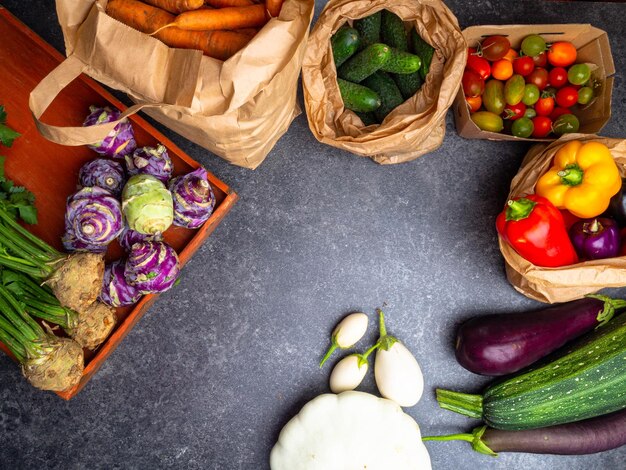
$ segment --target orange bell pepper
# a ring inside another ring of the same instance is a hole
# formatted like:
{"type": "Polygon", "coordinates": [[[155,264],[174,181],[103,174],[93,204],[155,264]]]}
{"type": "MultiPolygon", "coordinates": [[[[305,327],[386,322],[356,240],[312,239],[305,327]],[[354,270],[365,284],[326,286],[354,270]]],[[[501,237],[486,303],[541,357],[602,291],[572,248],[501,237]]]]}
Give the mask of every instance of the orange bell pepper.
{"type": "Polygon", "coordinates": [[[589,142],[585,143],[575,140],[564,144],[555,155],[552,167],[543,175],[539,179],[536,185],[535,193],[547,199],[560,209],[566,209],[576,216],[582,218],[593,218],[603,213],[608,207],[611,197],[619,191],[622,183],[620,174],[616,164],[608,148],[599,142],[589,142]]]}

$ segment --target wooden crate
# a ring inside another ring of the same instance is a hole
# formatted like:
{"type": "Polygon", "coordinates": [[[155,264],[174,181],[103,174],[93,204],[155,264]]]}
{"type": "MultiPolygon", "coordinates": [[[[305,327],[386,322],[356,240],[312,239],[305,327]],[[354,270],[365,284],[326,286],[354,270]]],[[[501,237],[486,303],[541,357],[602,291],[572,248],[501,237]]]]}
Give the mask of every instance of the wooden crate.
{"type": "MultiPolygon", "coordinates": [[[[36,129],[28,104],[29,94],[40,81],[65,58],[0,5],[0,85],[0,104],[4,105],[8,115],[8,125],[22,134],[10,148],[1,148],[0,152],[7,157],[5,165],[6,176],[35,193],[39,224],[27,228],[56,248],[62,250],[61,237],[64,230],[64,216],[67,197],[76,191],[80,167],[86,162],[99,156],[85,146],[75,147],[62,146],[44,139],[36,129]]],[[[126,107],[92,79],[82,75],[71,83],[51,105],[42,118],[45,123],[61,126],[80,126],[88,113],[89,105],[108,105],[122,110],[126,107]]],[[[237,199],[237,195],[224,183],[209,172],[209,181],[216,197],[215,209],[209,220],[195,231],[174,226],[165,232],[164,238],[178,253],[181,265],[185,264],[225,216],[237,199]]],[[[134,306],[116,309],[118,324],[109,338],[95,351],[85,350],[85,367],[81,381],[74,388],[56,394],[65,399],[70,399],[79,392],[156,299],[158,295],[146,295],[134,306]]],[[[173,162],[175,175],[185,174],[201,166],[172,142],[143,119],[135,115],[130,117],[139,147],[161,143],[166,146],[173,162]]],[[[124,253],[115,241],[107,252],[107,260],[117,259],[124,253]]],[[[0,343],[0,349],[8,353],[6,347],[0,343]]]]}

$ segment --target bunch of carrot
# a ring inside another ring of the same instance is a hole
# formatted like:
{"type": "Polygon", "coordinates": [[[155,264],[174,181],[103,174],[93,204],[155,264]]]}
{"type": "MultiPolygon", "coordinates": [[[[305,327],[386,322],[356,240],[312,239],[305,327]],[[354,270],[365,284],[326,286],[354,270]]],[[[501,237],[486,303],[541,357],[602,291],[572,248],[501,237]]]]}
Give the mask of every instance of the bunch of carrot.
{"type": "Polygon", "coordinates": [[[255,3],[256,0],[110,0],[107,4],[106,11],[108,15],[133,28],[155,37],[171,47],[202,50],[205,55],[221,60],[226,60],[243,48],[269,19],[279,15],[283,0],[264,0],[266,3],[255,3]]]}

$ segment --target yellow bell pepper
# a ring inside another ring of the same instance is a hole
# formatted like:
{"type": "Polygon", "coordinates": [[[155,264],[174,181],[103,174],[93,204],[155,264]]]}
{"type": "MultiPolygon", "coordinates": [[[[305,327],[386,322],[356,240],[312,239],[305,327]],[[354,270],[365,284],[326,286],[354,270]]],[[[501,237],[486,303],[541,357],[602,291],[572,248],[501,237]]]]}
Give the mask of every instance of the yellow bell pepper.
{"type": "Polygon", "coordinates": [[[620,190],[622,182],[618,168],[608,148],[603,144],[596,142],[589,142],[585,143],[575,140],[562,146],[555,155],[552,167],[538,179],[535,190],[537,194],[546,198],[560,209],[566,209],[576,216],[582,218],[593,218],[603,213],[608,207],[610,198],[620,190]]]}

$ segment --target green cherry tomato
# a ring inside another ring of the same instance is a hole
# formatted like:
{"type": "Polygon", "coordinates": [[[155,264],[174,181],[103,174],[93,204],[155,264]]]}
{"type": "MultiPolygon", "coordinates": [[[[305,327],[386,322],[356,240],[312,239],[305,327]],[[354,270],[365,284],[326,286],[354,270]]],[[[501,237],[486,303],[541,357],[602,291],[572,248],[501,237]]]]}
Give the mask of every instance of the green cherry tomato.
{"type": "Polygon", "coordinates": [[[579,127],[579,121],[577,117],[573,114],[563,114],[556,119],[553,124],[552,128],[554,133],[558,135],[569,133],[574,133],[578,131],[579,127]]]}
{"type": "Polygon", "coordinates": [[[590,79],[591,73],[590,67],[586,64],[575,64],[570,67],[567,72],[568,80],[571,84],[576,85],[581,85],[586,83],[590,79]]]}
{"type": "Polygon", "coordinates": [[[578,90],[578,104],[585,105],[589,104],[593,98],[594,94],[592,88],[588,87],[583,87],[578,90]]]}
{"type": "Polygon", "coordinates": [[[503,130],[504,124],[502,118],[497,114],[487,111],[479,111],[471,114],[471,120],[482,130],[493,132],[499,132],[503,130]]]}
{"type": "Polygon", "coordinates": [[[530,106],[534,105],[538,101],[540,97],[540,91],[536,84],[526,84],[524,88],[524,95],[522,101],[525,105],[530,106]]]}
{"type": "Polygon", "coordinates": [[[523,116],[531,119],[537,116],[537,113],[535,109],[530,107],[528,107],[525,111],[523,116]]]}
{"type": "Polygon", "coordinates": [[[533,123],[531,119],[527,117],[523,117],[513,122],[511,131],[513,136],[525,138],[529,137],[532,133],[534,129],[533,123]]]}
{"type": "Polygon", "coordinates": [[[515,74],[506,81],[504,89],[505,100],[507,104],[512,105],[516,105],[521,102],[524,96],[525,88],[525,81],[523,76],[519,74],[515,74]]]}
{"type": "Polygon", "coordinates": [[[487,81],[482,97],[483,99],[483,105],[487,111],[494,113],[498,115],[502,113],[506,104],[504,94],[504,85],[502,81],[494,79],[487,81]]]}
{"type": "Polygon", "coordinates": [[[532,57],[538,56],[542,52],[546,51],[546,42],[541,36],[537,35],[529,35],[522,40],[521,49],[524,55],[532,57]]]}

